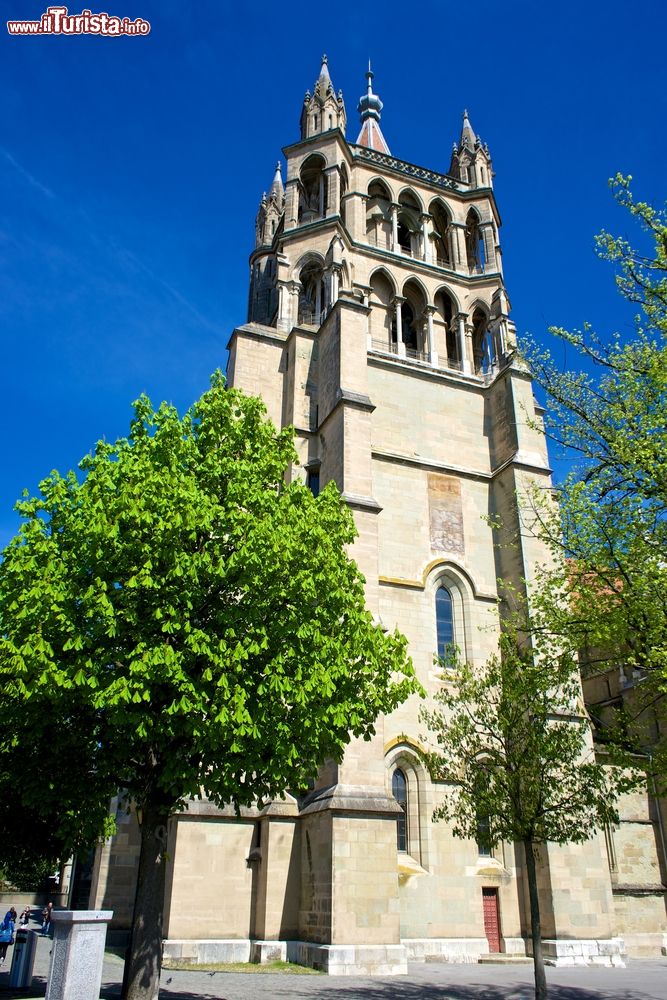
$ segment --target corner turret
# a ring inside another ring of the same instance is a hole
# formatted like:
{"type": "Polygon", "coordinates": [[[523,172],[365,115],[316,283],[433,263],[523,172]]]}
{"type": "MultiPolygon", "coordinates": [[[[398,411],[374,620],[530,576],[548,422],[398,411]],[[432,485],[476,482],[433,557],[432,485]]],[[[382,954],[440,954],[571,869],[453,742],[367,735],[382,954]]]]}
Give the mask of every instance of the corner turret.
{"type": "Polygon", "coordinates": [[[346,122],[346,114],[342,91],[336,96],[329,72],[327,56],[324,54],[319,77],[315,84],[313,95],[307,90],[300,119],[301,140],[337,128],[345,134],[346,122]]]}
{"type": "Polygon", "coordinates": [[[461,133],[459,142],[453,144],[452,158],[449,173],[474,188],[493,188],[493,171],[489,148],[473,130],[467,110],[464,110],[461,133]]]}
{"type": "Polygon", "coordinates": [[[274,236],[277,231],[284,212],[285,198],[281,172],[281,165],[278,161],[268,197],[265,192],[262,196],[256,219],[256,247],[271,245],[274,236]]]}

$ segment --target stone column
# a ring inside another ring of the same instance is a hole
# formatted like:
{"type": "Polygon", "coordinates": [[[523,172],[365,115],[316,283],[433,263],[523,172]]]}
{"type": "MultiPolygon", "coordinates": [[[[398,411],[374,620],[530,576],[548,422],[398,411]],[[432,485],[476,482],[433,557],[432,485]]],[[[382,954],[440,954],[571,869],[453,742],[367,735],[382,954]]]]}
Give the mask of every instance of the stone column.
{"type": "Polygon", "coordinates": [[[468,367],[465,370],[470,373],[475,373],[475,366],[476,362],[475,357],[473,339],[473,328],[472,324],[467,322],[465,325],[465,333],[466,353],[465,355],[468,367]]]}
{"type": "Polygon", "coordinates": [[[359,193],[348,190],[345,196],[346,205],[345,214],[345,225],[353,239],[359,242],[367,242],[366,231],[366,206],[367,196],[359,193]]]}
{"type": "Polygon", "coordinates": [[[340,213],[340,198],[339,194],[340,188],[340,177],[338,165],[334,165],[326,169],[325,173],[327,178],[327,193],[326,216],[336,215],[340,213]]]}
{"type": "Polygon", "coordinates": [[[495,249],[493,239],[493,228],[491,224],[487,224],[482,227],[482,233],[484,242],[485,258],[485,271],[488,272],[496,270],[495,249]]]}
{"type": "Polygon", "coordinates": [[[340,277],[342,270],[342,266],[338,264],[333,264],[329,272],[330,292],[330,306],[333,306],[338,299],[340,284],[340,277]]]}
{"type": "Polygon", "coordinates": [[[324,172],[321,172],[319,176],[319,187],[318,208],[319,212],[318,217],[320,218],[324,217],[325,211],[324,184],[324,172]]]}
{"type": "Polygon", "coordinates": [[[391,247],[392,251],[397,252],[398,244],[398,206],[396,203],[392,203],[390,207],[391,214],[392,236],[392,243],[391,247]]]}
{"type": "Polygon", "coordinates": [[[316,289],[315,308],[315,312],[314,321],[316,325],[319,325],[321,321],[322,307],[322,281],[318,281],[316,289]]]}
{"type": "Polygon", "coordinates": [[[498,360],[503,357],[508,353],[507,344],[508,340],[507,335],[507,316],[501,316],[498,325],[498,347],[499,351],[498,360]]]}
{"type": "Polygon", "coordinates": [[[300,283],[293,282],[288,288],[289,293],[289,297],[287,305],[288,313],[288,321],[285,329],[290,330],[298,322],[299,314],[300,283]]]}
{"type": "Polygon", "coordinates": [[[435,343],[433,323],[433,317],[435,310],[435,306],[429,305],[424,309],[427,319],[427,334],[429,359],[432,366],[437,367],[439,362],[438,354],[435,343]]]}
{"type": "Polygon", "coordinates": [[[471,367],[467,351],[466,322],[466,314],[460,312],[457,317],[458,323],[458,339],[461,370],[465,373],[471,373],[471,367]]]}
{"type": "Polygon", "coordinates": [[[280,280],[277,282],[278,294],[278,313],[277,328],[281,330],[287,331],[291,328],[290,317],[291,310],[290,305],[290,291],[288,283],[280,280]]]}
{"type": "Polygon", "coordinates": [[[298,202],[299,198],[298,185],[298,181],[296,178],[287,182],[286,187],[285,214],[285,230],[293,228],[297,225],[298,215],[298,202]]]}
{"type": "Polygon", "coordinates": [[[426,263],[432,263],[432,248],[430,236],[431,236],[431,216],[424,212],[420,217],[422,228],[423,258],[426,263]]]}
{"type": "Polygon", "coordinates": [[[397,347],[397,354],[402,357],[406,357],[406,350],[402,332],[402,325],[401,306],[406,301],[404,297],[400,296],[395,296],[393,300],[393,304],[395,308],[397,347]]]}
{"type": "Polygon", "coordinates": [[[458,271],[462,271],[467,274],[467,253],[465,243],[465,226],[461,226],[460,224],[452,225],[454,250],[453,268],[458,271]]]}
{"type": "Polygon", "coordinates": [[[98,1000],[100,992],[107,926],[113,916],[113,911],[68,910],[53,912],[54,938],[45,1000],[98,1000]]]}
{"type": "Polygon", "coordinates": [[[456,231],[454,226],[450,225],[447,230],[446,237],[449,253],[449,265],[452,270],[456,270],[458,257],[457,253],[456,236],[456,231]]]}
{"type": "Polygon", "coordinates": [[[500,343],[500,338],[499,321],[497,319],[488,325],[488,334],[490,335],[492,356],[491,360],[491,371],[494,375],[498,370],[501,356],[500,343]]]}

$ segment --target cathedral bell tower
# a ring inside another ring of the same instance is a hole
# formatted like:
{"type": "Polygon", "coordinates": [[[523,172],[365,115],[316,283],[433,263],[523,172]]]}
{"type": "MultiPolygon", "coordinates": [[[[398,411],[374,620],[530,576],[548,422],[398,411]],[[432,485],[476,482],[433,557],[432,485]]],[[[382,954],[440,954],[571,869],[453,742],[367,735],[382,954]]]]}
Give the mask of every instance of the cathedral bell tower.
{"type": "MultiPolygon", "coordinates": [[[[365,578],[367,607],[386,627],[406,634],[417,673],[429,699],[442,688],[443,675],[433,658],[453,641],[470,663],[481,665],[498,648],[498,577],[522,590],[546,555],[527,530],[520,498],[532,486],[550,488],[550,470],[529,374],[516,356],[515,330],[505,287],[490,152],[473,130],[467,111],[446,174],[393,156],[379,124],[383,103],[374,91],[370,65],[359,106],[360,129],[356,142],[347,141],[343,93],[336,94],[325,56],[312,95],[307,92],[301,113],[299,140],[283,149],[286,165],[284,188],[280,165],[257,213],[255,250],[251,253],[248,322],[234,330],[229,343],[229,384],[262,396],[276,426],[293,425],[299,462],[290,475],[303,478],[315,492],[333,478],[354,515],[358,533],[352,552],[365,578]]],[[[417,697],[378,722],[373,740],[350,743],[342,764],[325,763],[309,797],[267,813],[255,937],[274,940],[291,936],[294,959],[340,973],[405,972],[408,955],[473,961],[488,949],[485,916],[492,898],[506,950],[522,953],[527,932],[520,871],[511,844],[497,858],[481,857],[477,845],[455,840],[447,826],[430,820],[443,790],[429,780],[418,755],[422,728],[417,697]],[[282,848],[269,860],[272,829],[282,848]]],[[[610,938],[610,895],[602,888],[595,899],[580,887],[581,905],[567,914],[567,936],[610,938]]],[[[568,892],[553,888],[545,909],[545,923],[557,939],[564,925],[568,892]]],[[[577,856],[597,886],[606,886],[599,849],[581,847],[577,856]]],[[[561,850],[556,863],[566,870],[572,856],[561,850]]]]}

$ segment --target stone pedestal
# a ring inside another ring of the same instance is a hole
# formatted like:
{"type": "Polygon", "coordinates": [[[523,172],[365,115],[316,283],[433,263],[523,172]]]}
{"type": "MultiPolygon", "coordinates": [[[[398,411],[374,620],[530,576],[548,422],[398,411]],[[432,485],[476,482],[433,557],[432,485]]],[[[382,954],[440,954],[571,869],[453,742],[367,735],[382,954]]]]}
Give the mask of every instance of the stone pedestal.
{"type": "Polygon", "coordinates": [[[107,926],[113,915],[113,911],[76,911],[69,910],[53,912],[53,947],[47,987],[46,1000],[98,1000],[100,992],[107,926]]]}

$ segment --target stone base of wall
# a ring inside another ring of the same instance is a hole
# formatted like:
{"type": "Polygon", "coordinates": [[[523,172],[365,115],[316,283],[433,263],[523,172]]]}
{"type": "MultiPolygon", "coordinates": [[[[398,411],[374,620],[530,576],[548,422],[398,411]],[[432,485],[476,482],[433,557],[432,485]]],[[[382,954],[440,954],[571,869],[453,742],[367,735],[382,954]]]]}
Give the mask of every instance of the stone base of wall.
{"type": "Polygon", "coordinates": [[[488,942],[485,938],[468,938],[464,939],[450,938],[402,939],[402,943],[406,948],[408,960],[413,962],[436,961],[463,964],[476,964],[480,956],[488,953],[488,942]]]}
{"type": "MultiPolygon", "coordinates": [[[[488,942],[485,936],[480,938],[448,938],[402,939],[402,943],[407,949],[408,961],[421,962],[438,962],[458,964],[476,964],[480,958],[489,954],[488,942]]],[[[526,953],[524,938],[517,938],[503,938],[504,954],[525,957],[526,953]]]]}
{"type": "Polygon", "coordinates": [[[330,975],[398,975],[407,974],[407,953],[404,945],[326,945],[296,941],[252,941],[248,939],[188,940],[164,940],[163,959],[166,968],[172,962],[186,962],[196,964],[243,962],[265,963],[278,960],[287,961],[321,970],[330,975]]]}
{"type": "Polygon", "coordinates": [[[256,964],[264,964],[277,961],[287,961],[287,951],[288,943],[285,941],[268,940],[270,941],[251,941],[251,957],[250,961],[256,964]]]}
{"type": "MultiPolygon", "coordinates": [[[[400,945],[327,945],[297,941],[252,941],[248,939],[188,940],[165,940],[163,954],[165,966],[172,962],[188,962],[194,964],[246,962],[264,963],[282,960],[318,969],[330,975],[407,975],[407,962],[477,963],[481,957],[489,954],[487,938],[436,938],[430,939],[404,939],[400,945]]],[[[551,966],[597,965],[624,967],[626,951],[623,937],[600,940],[543,940],[544,963],[551,966]]],[[[503,942],[505,955],[523,956],[531,953],[530,944],[521,938],[505,938],[503,942]]],[[[667,950],[667,939],[662,935],[641,935],[652,940],[644,942],[647,955],[656,955],[667,950]]],[[[635,955],[640,943],[633,941],[635,955]]]]}
{"type": "Polygon", "coordinates": [[[163,960],[166,967],[170,961],[177,962],[186,962],[194,964],[205,964],[243,962],[251,962],[251,941],[247,939],[216,939],[208,940],[166,939],[163,944],[163,960]]]}
{"type": "Polygon", "coordinates": [[[287,957],[289,961],[321,970],[330,975],[406,975],[408,970],[407,965],[408,960],[406,948],[402,945],[323,945],[307,942],[287,941],[287,957]]]}
{"type": "MultiPolygon", "coordinates": [[[[596,965],[624,967],[626,954],[624,939],[619,937],[608,939],[545,939],[542,943],[542,947],[545,964],[552,966],[596,965]]],[[[530,941],[526,947],[531,955],[530,941]]]]}

